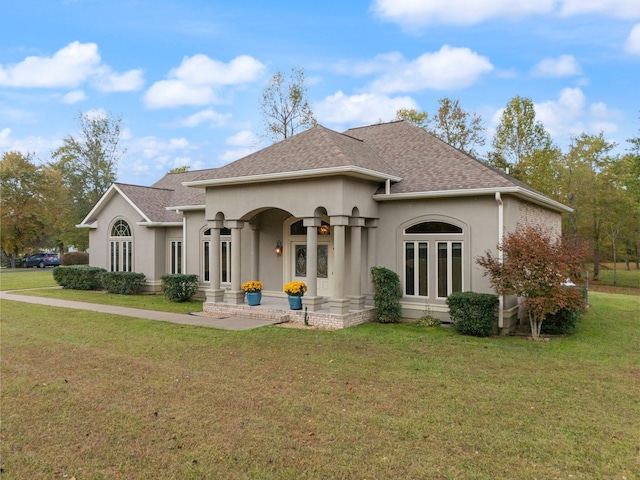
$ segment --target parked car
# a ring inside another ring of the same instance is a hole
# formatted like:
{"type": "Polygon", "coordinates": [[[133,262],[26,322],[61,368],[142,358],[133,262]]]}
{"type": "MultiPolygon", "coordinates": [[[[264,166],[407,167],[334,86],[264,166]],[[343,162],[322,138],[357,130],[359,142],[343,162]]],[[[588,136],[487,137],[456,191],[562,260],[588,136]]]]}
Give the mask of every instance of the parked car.
{"type": "Polygon", "coordinates": [[[60,262],[59,258],[57,254],[47,253],[37,253],[23,259],[22,262],[23,267],[33,267],[44,268],[48,266],[56,267],[60,266],[60,262]]]}

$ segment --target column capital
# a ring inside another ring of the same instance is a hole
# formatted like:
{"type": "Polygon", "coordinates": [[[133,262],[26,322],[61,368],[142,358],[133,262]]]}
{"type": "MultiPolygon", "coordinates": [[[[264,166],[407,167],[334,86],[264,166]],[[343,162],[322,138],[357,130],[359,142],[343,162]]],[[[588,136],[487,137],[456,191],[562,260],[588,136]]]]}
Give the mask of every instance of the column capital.
{"type": "Polygon", "coordinates": [[[349,226],[352,227],[364,227],[367,220],[363,217],[352,217],[350,218],[349,219],[349,226]]]}
{"type": "Polygon", "coordinates": [[[220,229],[224,228],[224,221],[222,220],[207,220],[207,225],[209,228],[220,229]]]}
{"type": "Polygon", "coordinates": [[[335,216],[331,216],[330,219],[330,225],[333,226],[348,226],[350,217],[345,215],[339,215],[335,216]]]}
{"type": "Polygon", "coordinates": [[[304,218],[303,219],[303,226],[306,227],[317,227],[321,226],[322,222],[321,218],[315,217],[306,217],[304,218]]]}
{"type": "Polygon", "coordinates": [[[227,228],[234,229],[240,229],[244,227],[244,221],[240,220],[226,220],[225,219],[224,224],[227,228]]]}

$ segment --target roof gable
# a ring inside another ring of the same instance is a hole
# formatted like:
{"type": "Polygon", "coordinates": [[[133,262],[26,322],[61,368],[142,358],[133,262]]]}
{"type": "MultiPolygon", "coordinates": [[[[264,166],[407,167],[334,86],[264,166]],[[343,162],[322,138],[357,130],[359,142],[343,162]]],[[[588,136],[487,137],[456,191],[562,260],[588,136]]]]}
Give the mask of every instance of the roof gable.
{"type": "Polygon", "coordinates": [[[273,176],[286,173],[319,171],[328,172],[332,170],[344,171],[345,167],[354,167],[366,171],[376,172],[385,176],[396,176],[396,171],[362,140],[338,133],[319,125],[217,169],[204,172],[197,180],[214,180],[273,176]]]}

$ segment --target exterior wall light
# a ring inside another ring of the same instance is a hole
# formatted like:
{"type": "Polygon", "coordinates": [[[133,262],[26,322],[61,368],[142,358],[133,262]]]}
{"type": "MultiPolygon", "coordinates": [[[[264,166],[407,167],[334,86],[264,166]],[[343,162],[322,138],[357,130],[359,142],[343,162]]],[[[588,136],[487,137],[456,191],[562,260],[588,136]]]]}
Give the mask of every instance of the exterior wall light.
{"type": "Polygon", "coordinates": [[[324,224],[318,227],[318,234],[323,235],[328,235],[330,232],[330,226],[325,224],[324,224]]]}
{"type": "Polygon", "coordinates": [[[282,255],[283,251],[283,246],[281,242],[281,241],[278,240],[276,243],[275,252],[278,257],[279,257],[282,255]]]}

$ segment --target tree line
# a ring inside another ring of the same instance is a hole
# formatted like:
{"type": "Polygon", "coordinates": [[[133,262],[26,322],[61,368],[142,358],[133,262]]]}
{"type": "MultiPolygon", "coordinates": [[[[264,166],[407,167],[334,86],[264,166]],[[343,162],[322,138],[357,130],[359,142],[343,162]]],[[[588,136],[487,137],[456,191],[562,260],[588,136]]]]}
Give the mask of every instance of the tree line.
{"type": "Polygon", "coordinates": [[[127,151],[119,146],[121,118],[108,114],[78,114],[79,133],[75,136],[70,135],[65,138],[62,145],[51,153],[51,162],[38,163],[33,154],[10,151],[4,153],[0,162],[0,246],[4,255],[8,257],[12,268],[21,256],[43,248],[54,249],[63,252],[72,246],[81,251],[88,249],[88,230],[76,228],[115,180],[118,161],[127,151]]]}
{"type": "MultiPolygon", "coordinates": [[[[496,169],[504,172],[544,194],[572,208],[574,212],[563,215],[563,232],[588,241],[596,277],[602,260],[634,262],[638,269],[640,238],[640,136],[629,139],[624,154],[613,153],[617,145],[602,134],[578,134],[564,151],[553,140],[543,124],[536,119],[534,104],[530,98],[516,96],[507,103],[488,149],[484,155],[479,151],[487,141],[485,124],[479,114],[462,109],[458,100],[441,98],[434,114],[413,109],[401,109],[396,112],[396,120],[405,120],[426,130],[450,145],[496,169]]],[[[121,118],[110,115],[88,115],[78,114],[79,135],[65,137],[62,146],[52,152],[52,161],[38,165],[32,155],[11,151],[3,154],[0,166],[1,249],[15,260],[25,253],[47,246],[62,250],[70,246],[83,250],[88,247],[88,231],[76,228],[115,180],[117,164],[126,151],[119,146],[121,118]]],[[[277,71],[264,90],[258,106],[264,122],[265,136],[274,141],[282,140],[317,123],[308,100],[304,70],[293,68],[289,77],[277,71]]]]}

